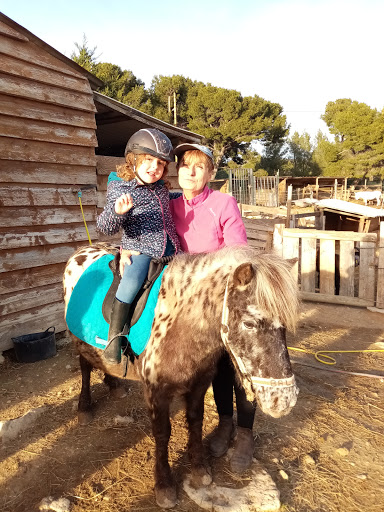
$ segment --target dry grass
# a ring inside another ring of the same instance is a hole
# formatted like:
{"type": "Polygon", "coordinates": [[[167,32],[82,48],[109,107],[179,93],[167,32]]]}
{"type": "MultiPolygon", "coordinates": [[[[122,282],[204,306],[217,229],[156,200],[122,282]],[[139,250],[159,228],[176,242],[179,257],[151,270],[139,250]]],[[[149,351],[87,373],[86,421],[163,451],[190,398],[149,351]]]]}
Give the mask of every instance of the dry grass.
{"type": "MultiPolygon", "coordinates": [[[[19,416],[32,407],[46,406],[47,410],[31,429],[6,446],[1,446],[0,495],[0,510],[7,512],[33,512],[45,496],[68,497],[72,505],[72,512],[95,512],[158,511],[153,494],[154,443],[140,383],[129,383],[128,397],[115,403],[110,399],[100,373],[94,372],[92,379],[93,398],[96,402],[95,421],[87,428],[77,426],[75,409],[80,386],[80,375],[70,346],[63,346],[56,358],[29,365],[23,365],[7,360],[0,377],[1,408],[3,420],[19,416]],[[134,423],[124,427],[116,426],[113,419],[116,415],[133,417],[134,423]]],[[[333,373],[296,364],[294,368],[301,391],[297,405],[289,416],[276,420],[257,412],[255,424],[255,456],[274,479],[281,493],[282,512],[380,512],[384,498],[384,401],[381,381],[333,373]],[[284,471],[288,479],[283,479],[279,471],[284,471]]],[[[289,344],[312,350],[340,345],[356,347],[367,340],[367,331],[340,329],[321,330],[313,326],[300,328],[289,344]]],[[[170,460],[180,485],[189,468],[186,451],[187,437],[181,403],[176,403],[173,409],[170,460]]],[[[368,354],[338,358],[338,368],[372,372],[382,369],[382,358],[368,354]]],[[[211,460],[215,481],[220,485],[239,487],[246,485],[248,476],[239,477],[230,473],[227,459],[211,460]]],[[[204,434],[208,435],[216,425],[217,418],[211,390],[207,395],[204,434]]],[[[180,502],[176,511],[197,512],[202,510],[180,490],[180,502]]],[[[311,355],[295,355],[298,361],[314,362],[311,355]]]]}

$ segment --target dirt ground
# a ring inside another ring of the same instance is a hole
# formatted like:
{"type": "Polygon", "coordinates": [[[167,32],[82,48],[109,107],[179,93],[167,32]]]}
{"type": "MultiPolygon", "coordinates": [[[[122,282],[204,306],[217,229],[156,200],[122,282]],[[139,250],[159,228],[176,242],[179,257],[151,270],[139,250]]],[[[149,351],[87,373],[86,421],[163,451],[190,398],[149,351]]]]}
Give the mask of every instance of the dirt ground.
{"type": "MultiPolygon", "coordinates": [[[[30,364],[16,363],[11,350],[5,353],[5,360],[0,368],[1,421],[16,418],[37,407],[45,407],[31,427],[0,446],[0,510],[4,512],[31,512],[39,510],[40,501],[47,496],[70,500],[72,512],[89,511],[111,512],[140,511],[154,512],[159,510],[155,503],[153,491],[154,445],[140,382],[126,382],[127,396],[117,402],[111,399],[99,373],[95,372],[92,378],[92,392],[95,403],[95,419],[89,427],[78,427],[76,409],[80,386],[80,373],[77,359],[68,340],[64,338],[58,341],[58,354],[53,358],[30,364]]],[[[368,353],[336,354],[337,366],[327,366],[317,362],[312,354],[290,350],[293,365],[300,389],[299,400],[290,415],[280,419],[270,418],[257,411],[254,427],[255,447],[254,456],[270,474],[280,491],[281,510],[285,512],[382,512],[384,500],[384,378],[383,353],[368,353]],[[348,372],[371,374],[366,377],[329,371],[334,368],[348,372]]],[[[384,315],[357,308],[304,303],[299,330],[289,337],[289,346],[312,352],[318,350],[349,350],[384,349],[384,315]]],[[[176,403],[173,411],[170,459],[179,483],[179,503],[175,511],[197,512],[202,510],[182,491],[181,481],[188,472],[188,460],[185,453],[187,438],[181,404],[176,403]]],[[[222,485],[239,487],[247,485],[247,474],[240,478],[230,473],[227,458],[211,461],[214,480],[222,485]]],[[[207,394],[204,435],[208,436],[218,422],[211,389],[207,394]]]]}

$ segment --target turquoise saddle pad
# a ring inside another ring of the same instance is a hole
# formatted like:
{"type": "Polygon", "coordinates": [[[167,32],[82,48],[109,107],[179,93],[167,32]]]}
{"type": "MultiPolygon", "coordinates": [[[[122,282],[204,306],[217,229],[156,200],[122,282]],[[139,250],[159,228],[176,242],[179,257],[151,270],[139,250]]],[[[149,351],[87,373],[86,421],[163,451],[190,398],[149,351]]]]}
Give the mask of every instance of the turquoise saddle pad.
{"type": "MultiPolygon", "coordinates": [[[[100,349],[106,349],[101,340],[107,340],[108,336],[109,325],[105,320],[102,313],[102,306],[105,296],[113,281],[113,274],[108,264],[115,256],[107,254],[103,256],[90,265],[81,276],[73,291],[68,304],[66,318],[68,329],[77,337],[87,343],[100,349]]],[[[147,302],[143,312],[138,321],[131,327],[128,337],[133,351],[138,355],[142,353],[146,346],[150,337],[158,296],[164,269],[154,283],[148,296],[147,302]]]]}

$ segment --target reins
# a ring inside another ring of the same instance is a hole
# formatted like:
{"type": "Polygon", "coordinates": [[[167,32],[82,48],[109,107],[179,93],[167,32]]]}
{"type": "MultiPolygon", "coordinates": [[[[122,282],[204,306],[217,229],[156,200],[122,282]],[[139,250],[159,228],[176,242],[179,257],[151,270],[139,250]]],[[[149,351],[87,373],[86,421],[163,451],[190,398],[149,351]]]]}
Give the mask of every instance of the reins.
{"type": "Polygon", "coordinates": [[[255,386],[284,387],[290,387],[295,386],[295,378],[293,374],[291,377],[278,379],[274,378],[252,377],[247,371],[242,360],[234,351],[229,342],[229,327],[228,325],[229,309],[227,305],[228,299],[229,275],[228,277],[224,295],[222,316],[221,325],[221,337],[225,347],[232,357],[240,373],[241,373],[255,386]]]}

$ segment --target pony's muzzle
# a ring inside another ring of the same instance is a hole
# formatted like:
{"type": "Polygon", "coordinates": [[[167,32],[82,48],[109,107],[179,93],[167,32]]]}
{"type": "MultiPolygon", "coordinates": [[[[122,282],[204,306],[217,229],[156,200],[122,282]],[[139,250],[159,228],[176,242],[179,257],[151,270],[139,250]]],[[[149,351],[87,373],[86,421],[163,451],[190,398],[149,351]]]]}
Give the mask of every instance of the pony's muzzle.
{"type": "Polygon", "coordinates": [[[255,390],[255,396],[260,407],[263,412],[275,418],[279,418],[288,414],[297,402],[297,398],[299,391],[298,387],[293,376],[292,377],[287,384],[281,384],[276,386],[263,384],[253,383],[253,386],[255,390]]]}

